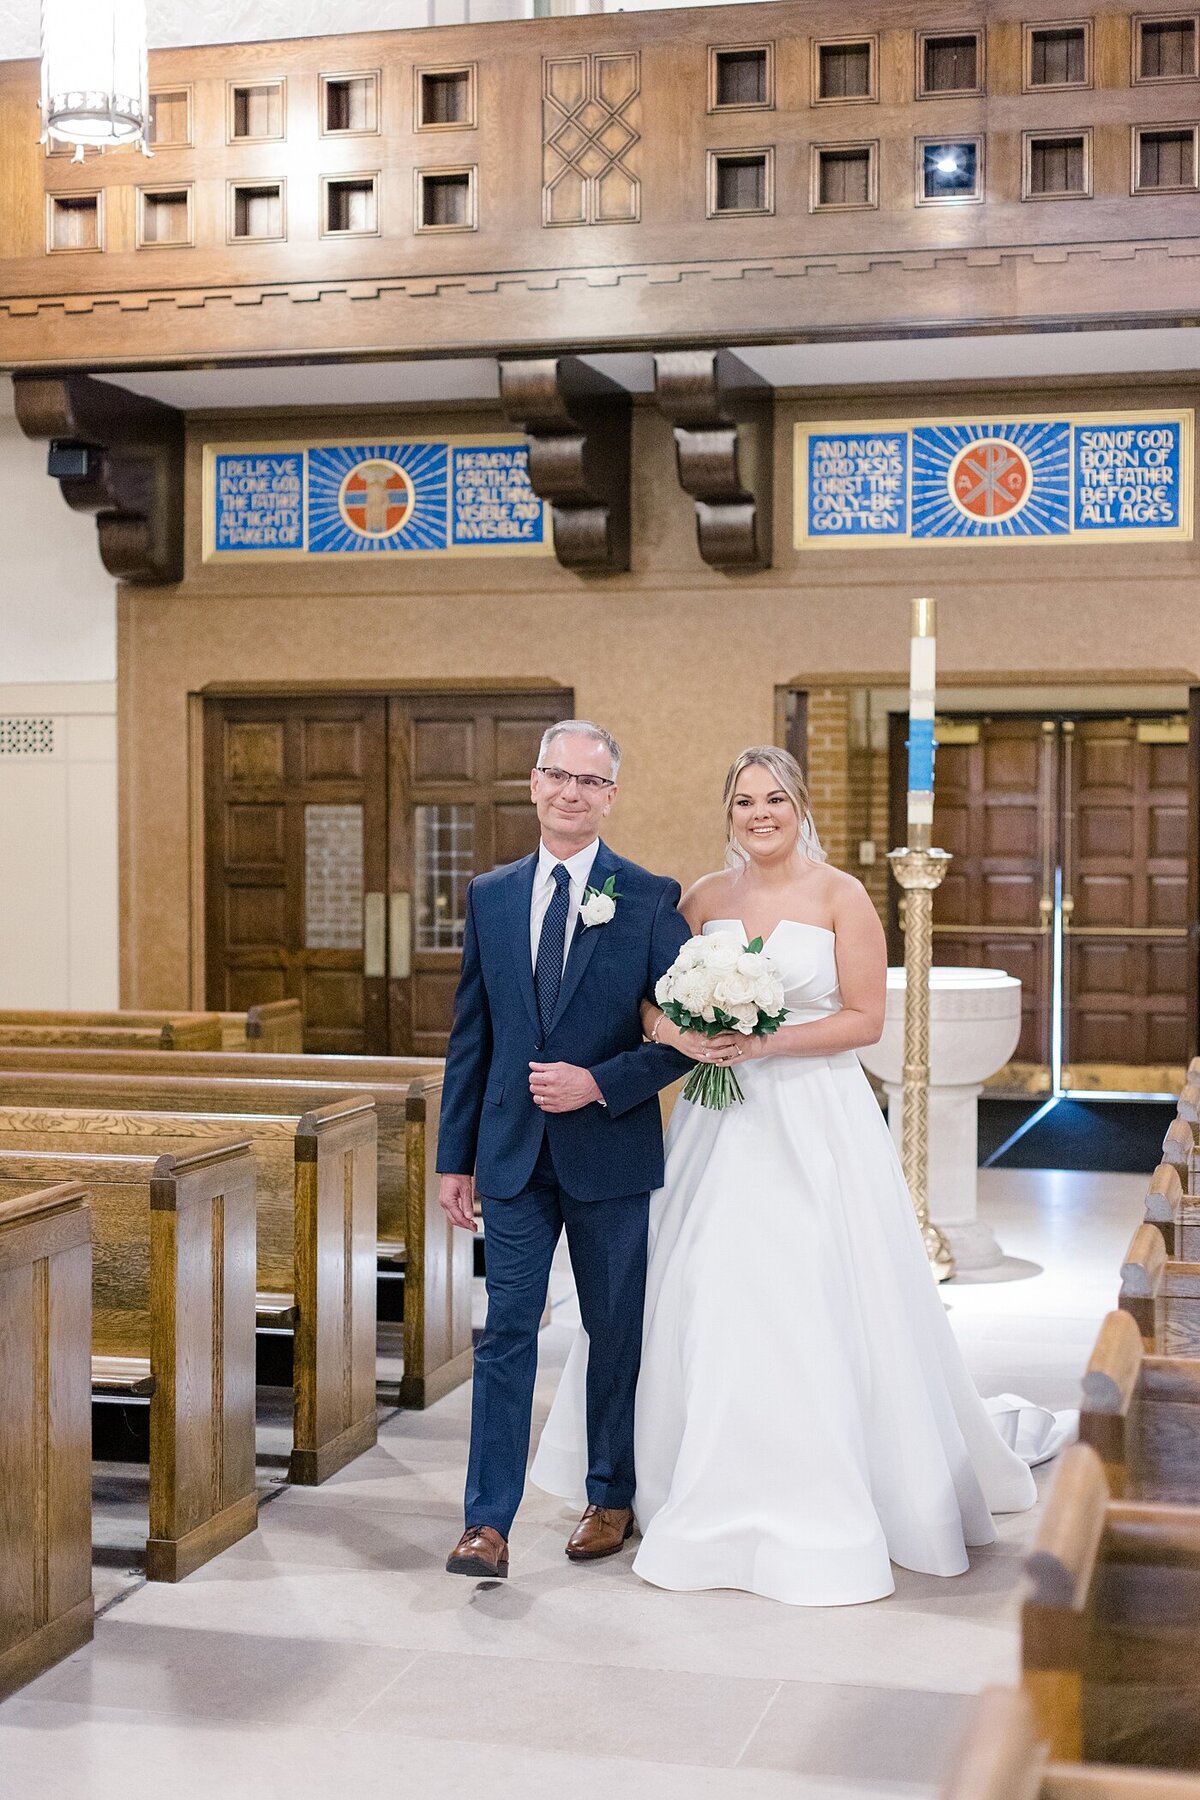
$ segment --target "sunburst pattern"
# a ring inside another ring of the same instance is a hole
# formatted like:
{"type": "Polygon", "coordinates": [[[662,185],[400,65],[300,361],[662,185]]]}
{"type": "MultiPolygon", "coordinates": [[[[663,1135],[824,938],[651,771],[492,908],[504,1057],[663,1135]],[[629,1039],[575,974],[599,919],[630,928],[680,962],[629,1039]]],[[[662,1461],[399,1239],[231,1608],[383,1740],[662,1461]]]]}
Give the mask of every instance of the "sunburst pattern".
{"type": "Polygon", "coordinates": [[[1001,424],[982,422],[917,427],[912,434],[912,534],[914,538],[1015,538],[1067,536],[1070,530],[1070,427],[1066,421],[1027,421],[1001,424]],[[1020,509],[998,518],[973,517],[957,505],[949,489],[949,472],[961,451],[984,439],[1012,445],[1027,460],[1032,477],[1030,490],[1020,509]]]}
{"type": "Polygon", "coordinates": [[[446,443],[409,442],[312,448],[308,456],[309,494],[308,548],[310,553],[369,554],[445,550],[448,540],[448,452],[446,443]],[[339,510],[338,495],[345,476],[358,464],[379,459],[400,465],[413,483],[414,504],[408,517],[392,534],[370,538],[348,527],[339,510]]]}

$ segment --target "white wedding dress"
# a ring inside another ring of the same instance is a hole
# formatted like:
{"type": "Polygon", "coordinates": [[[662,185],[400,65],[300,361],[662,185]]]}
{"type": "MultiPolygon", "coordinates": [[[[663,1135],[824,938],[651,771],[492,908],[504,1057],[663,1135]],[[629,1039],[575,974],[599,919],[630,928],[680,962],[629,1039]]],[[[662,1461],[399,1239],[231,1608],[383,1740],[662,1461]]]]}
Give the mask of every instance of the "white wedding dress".
{"type": "MultiPolygon", "coordinates": [[[[736,1070],[746,1100],[720,1112],[680,1101],[668,1128],[665,1186],[651,1197],[644,1345],[636,1413],[637,1520],[643,1535],[633,1568],[648,1581],[669,1590],[736,1588],[796,1604],[824,1606],[871,1601],[894,1591],[892,1564],[950,1577],[968,1568],[967,1547],[994,1541],[992,1513],[1025,1510],[1037,1497],[1029,1466],[1002,1437],[968,1374],[933,1278],[889,1131],[855,1053],[764,1058],[736,1070]]],[[[571,1499],[582,1494],[586,1470],[585,1381],[588,1339],[578,1333],[531,1470],[535,1484],[571,1499]]],[[[832,931],[785,919],[765,944],[784,981],[790,1024],[815,1019],[840,1009],[832,931]]],[[[743,934],[740,920],[714,920],[703,928],[743,934]]]]}

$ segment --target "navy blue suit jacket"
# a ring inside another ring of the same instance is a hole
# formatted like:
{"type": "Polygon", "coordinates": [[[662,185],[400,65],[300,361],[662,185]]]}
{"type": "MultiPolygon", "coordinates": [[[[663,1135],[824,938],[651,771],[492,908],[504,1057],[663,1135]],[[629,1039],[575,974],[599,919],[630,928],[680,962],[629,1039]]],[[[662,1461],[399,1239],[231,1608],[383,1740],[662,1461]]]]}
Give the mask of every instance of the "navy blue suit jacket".
{"type": "Polygon", "coordinates": [[[693,1066],[678,1052],[643,1041],[639,1009],[691,933],[677,907],[680,885],[618,857],[601,841],[588,883],[597,890],[612,874],[618,895],[615,915],[607,924],[588,927],[577,921],[550,1030],[543,1035],[536,1001],[530,946],[530,913],[537,854],[474,878],[468,892],[462,967],[447,1055],[439,1124],[438,1172],[476,1175],[478,1192],[492,1199],[512,1198],[527,1188],[546,1133],[559,1179],[569,1194],[585,1202],[650,1191],[663,1183],[663,1141],[657,1093],[693,1066]],[[589,1069],[605,1099],[572,1112],[544,1115],[531,1100],[529,1062],[566,1062],[589,1069]]]}

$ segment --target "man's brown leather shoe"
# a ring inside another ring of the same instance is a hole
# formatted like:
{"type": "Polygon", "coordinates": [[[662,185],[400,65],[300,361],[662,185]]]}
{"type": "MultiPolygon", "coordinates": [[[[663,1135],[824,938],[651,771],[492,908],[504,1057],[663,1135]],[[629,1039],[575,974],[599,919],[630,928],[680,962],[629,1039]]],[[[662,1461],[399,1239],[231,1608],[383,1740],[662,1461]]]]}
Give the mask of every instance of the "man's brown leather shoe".
{"type": "Polygon", "coordinates": [[[596,1505],[589,1505],[566,1546],[566,1556],[575,1561],[596,1560],[617,1554],[633,1533],[634,1517],[632,1508],[602,1508],[596,1505]]]}
{"type": "Polygon", "coordinates": [[[508,1578],[509,1551],[506,1541],[497,1530],[489,1526],[466,1529],[446,1563],[447,1572],[490,1578],[508,1578]]]}

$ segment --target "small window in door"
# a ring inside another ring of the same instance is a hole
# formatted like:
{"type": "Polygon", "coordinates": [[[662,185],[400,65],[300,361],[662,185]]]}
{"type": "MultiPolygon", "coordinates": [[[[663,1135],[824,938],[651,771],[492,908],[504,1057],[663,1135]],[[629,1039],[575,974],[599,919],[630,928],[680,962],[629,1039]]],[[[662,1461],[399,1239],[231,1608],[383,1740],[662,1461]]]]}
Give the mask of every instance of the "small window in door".
{"type": "Polygon", "coordinates": [[[420,805],[414,808],[416,914],[415,949],[460,951],[464,937],[467,887],[475,872],[475,817],[472,805],[420,805]]]}
{"type": "Polygon", "coordinates": [[[305,808],[305,949],[359,951],[363,944],[364,845],[363,805],[359,804],[308,804],[305,808]]]}

